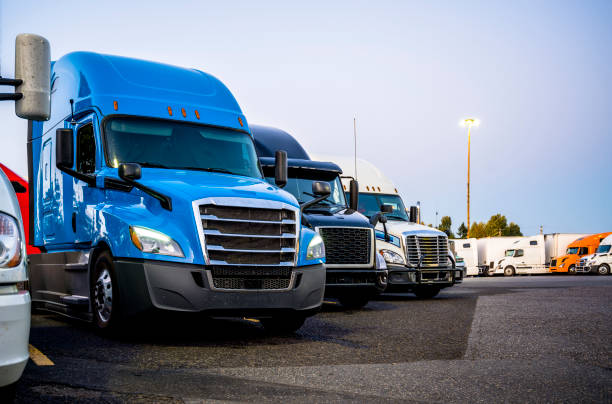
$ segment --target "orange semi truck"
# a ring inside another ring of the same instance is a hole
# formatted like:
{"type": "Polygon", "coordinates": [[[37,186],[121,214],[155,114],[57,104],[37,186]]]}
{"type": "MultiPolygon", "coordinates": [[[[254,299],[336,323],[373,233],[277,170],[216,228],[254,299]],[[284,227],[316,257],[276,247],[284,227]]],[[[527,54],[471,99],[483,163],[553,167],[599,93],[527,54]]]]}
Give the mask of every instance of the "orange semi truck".
{"type": "Polygon", "coordinates": [[[566,254],[552,259],[549,269],[552,273],[576,273],[576,267],[581,257],[594,253],[603,239],[612,233],[611,231],[606,233],[603,233],[586,236],[577,239],[568,245],[566,252],[566,254]]]}

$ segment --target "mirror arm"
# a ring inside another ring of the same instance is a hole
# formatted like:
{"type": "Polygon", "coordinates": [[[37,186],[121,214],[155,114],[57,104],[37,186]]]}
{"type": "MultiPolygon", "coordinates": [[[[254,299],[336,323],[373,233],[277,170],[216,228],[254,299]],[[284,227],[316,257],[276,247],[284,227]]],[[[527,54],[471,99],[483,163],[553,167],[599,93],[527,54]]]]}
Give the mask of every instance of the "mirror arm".
{"type": "MultiPolygon", "coordinates": [[[[16,87],[22,84],[23,80],[19,79],[15,79],[3,78],[0,75],[0,86],[12,86],[16,87]]],[[[0,93],[0,101],[12,100],[15,101],[19,100],[23,98],[23,93],[0,93]]]]}
{"type": "Polygon", "coordinates": [[[167,210],[172,211],[172,202],[171,198],[156,191],[146,186],[128,178],[122,178],[123,181],[132,186],[139,189],[144,192],[153,197],[159,200],[161,207],[167,210]]]}
{"type": "Polygon", "coordinates": [[[61,166],[58,165],[58,169],[63,172],[73,177],[86,183],[87,183],[88,186],[92,187],[96,187],[96,175],[84,174],[69,168],[61,166]]]}
{"type": "Polygon", "coordinates": [[[384,232],[384,240],[387,242],[391,241],[390,240],[390,239],[387,228],[386,223],[386,221],[382,221],[384,232]]]}
{"type": "Polygon", "coordinates": [[[306,202],[300,205],[300,214],[302,214],[306,208],[307,208],[319,202],[328,198],[329,197],[329,193],[328,195],[321,196],[306,202]]]}

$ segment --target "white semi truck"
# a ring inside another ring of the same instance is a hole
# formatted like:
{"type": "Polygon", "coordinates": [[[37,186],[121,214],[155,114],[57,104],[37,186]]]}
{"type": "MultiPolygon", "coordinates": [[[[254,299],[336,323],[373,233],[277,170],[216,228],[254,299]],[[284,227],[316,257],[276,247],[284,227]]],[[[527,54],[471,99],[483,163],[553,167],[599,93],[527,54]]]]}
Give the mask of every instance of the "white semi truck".
{"type": "Polygon", "coordinates": [[[329,155],[315,155],[314,160],[331,161],[339,165],[343,171],[343,186],[347,194],[350,189],[350,179],[356,179],[359,184],[359,212],[370,218],[376,226],[376,247],[387,263],[388,275],[387,292],[411,292],[422,298],[434,297],[442,289],[462,282],[464,275],[464,266],[456,267],[456,258],[449,249],[447,234],[436,229],[421,225],[416,223],[416,207],[412,207],[409,214],[395,185],[376,166],[362,159],[357,159],[357,173],[355,173],[355,159],[348,157],[329,155]],[[383,206],[389,211],[385,216],[387,220],[384,224],[378,218],[383,206]]]}
{"type": "Polygon", "coordinates": [[[492,274],[502,274],[507,276],[511,276],[517,274],[545,274],[549,273],[549,266],[552,258],[564,253],[569,243],[576,239],[586,235],[580,234],[568,234],[557,233],[551,234],[521,237],[505,250],[505,256],[496,263],[492,274]]]}
{"type": "Polygon", "coordinates": [[[489,237],[479,239],[475,238],[450,240],[454,245],[457,255],[464,258],[466,269],[466,275],[470,276],[483,275],[487,275],[491,274],[496,263],[504,256],[506,249],[510,247],[514,242],[521,239],[521,237],[489,237]]]}
{"type": "Polygon", "coordinates": [[[583,268],[582,272],[590,273],[591,272],[601,275],[607,275],[611,273],[612,265],[612,235],[610,235],[601,241],[595,253],[591,255],[581,258],[579,266],[583,268]]]}

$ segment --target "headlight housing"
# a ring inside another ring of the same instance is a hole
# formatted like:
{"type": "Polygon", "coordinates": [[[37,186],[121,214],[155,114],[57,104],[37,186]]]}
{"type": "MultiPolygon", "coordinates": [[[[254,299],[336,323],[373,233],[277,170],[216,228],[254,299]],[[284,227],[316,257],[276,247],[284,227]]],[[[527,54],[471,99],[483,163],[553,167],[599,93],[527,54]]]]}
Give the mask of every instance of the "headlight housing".
{"type": "Polygon", "coordinates": [[[6,214],[0,213],[0,268],[9,268],[16,267],[21,261],[21,247],[22,241],[19,226],[16,220],[12,217],[6,214]]]}
{"type": "Polygon", "coordinates": [[[384,249],[380,249],[380,253],[383,257],[387,263],[398,264],[404,265],[404,261],[403,257],[399,254],[390,250],[384,249]]]}
{"type": "Polygon", "coordinates": [[[317,233],[312,239],[308,245],[306,255],[306,259],[310,260],[314,259],[325,258],[325,249],[323,239],[317,233]]]}
{"type": "Polygon", "coordinates": [[[130,226],[130,236],[133,243],[137,248],[143,252],[147,253],[179,257],[184,257],[182,250],[176,241],[165,234],[148,228],[136,226],[130,226]]]}

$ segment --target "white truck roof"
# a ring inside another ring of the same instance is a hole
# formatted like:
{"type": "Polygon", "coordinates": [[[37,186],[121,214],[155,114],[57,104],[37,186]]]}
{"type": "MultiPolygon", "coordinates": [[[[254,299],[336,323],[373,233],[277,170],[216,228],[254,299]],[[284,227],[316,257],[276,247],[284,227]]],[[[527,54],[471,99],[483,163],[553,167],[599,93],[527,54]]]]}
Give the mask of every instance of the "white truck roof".
{"type": "Polygon", "coordinates": [[[609,235],[600,242],[600,245],[612,245],[612,235],[609,235]]]}
{"type": "MultiPolygon", "coordinates": [[[[353,157],[336,155],[322,154],[311,154],[311,159],[318,161],[330,161],[340,166],[343,172],[342,176],[351,177],[355,178],[359,183],[359,192],[364,193],[393,194],[399,194],[398,190],[395,184],[378,169],[374,164],[362,159],[357,158],[357,177],[355,174],[355,161],[353,157]]],[[[341,179],[346,192],[348,190],[350,179],[345,178],[341,179]]]]}

